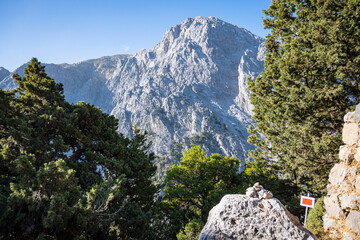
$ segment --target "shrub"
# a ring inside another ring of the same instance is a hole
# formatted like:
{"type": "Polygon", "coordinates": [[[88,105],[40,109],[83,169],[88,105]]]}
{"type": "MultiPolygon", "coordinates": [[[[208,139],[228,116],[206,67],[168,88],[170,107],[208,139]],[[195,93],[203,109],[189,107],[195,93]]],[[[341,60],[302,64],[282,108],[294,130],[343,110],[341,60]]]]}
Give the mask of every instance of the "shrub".
{"type": "Polygon", "coordinates": [[[314,234],[319,237],[323,235],[324,235],[323,222],[322,218],[324,211],[324,197],[320,197],[316,202],[314,208],[312,208],[309,212],[309,213],[305,227],[309,230],[314,234]]]}
{"type": "Polygon", "coordinates": [[[199,236],[204,224],[200,219],[193,219],[186,225],[184,231],[180,231],[177,235],[177,239],[180,240],[195,240],[199,239],[199,236]]]}

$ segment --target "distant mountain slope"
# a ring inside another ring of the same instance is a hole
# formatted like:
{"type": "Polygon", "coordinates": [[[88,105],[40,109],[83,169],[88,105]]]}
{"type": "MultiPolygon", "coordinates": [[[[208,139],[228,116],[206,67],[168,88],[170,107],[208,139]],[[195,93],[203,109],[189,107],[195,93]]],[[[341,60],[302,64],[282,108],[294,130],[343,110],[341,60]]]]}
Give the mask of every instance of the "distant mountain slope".
{"type": "Polygon", "coordinates": [[[10,72],[6,69],[2,67],[0,67],[0,81],[4,79],[6,77],[10,75],[10,72]]]}
{"type": "MultiPolygon", "coordinates": [[[[89,60],[74,64],[44,64],[47,74],[58,82],[64,83],[64,93],[67,101],[75,103],[81,101],[89,102],[100,107],[109,114],[115,105],[112,102],[113,93],[108,90],[107,83],[111,77],[113,72],[126,61],[129,55],[114,55],[116,56],[104,57],[97,59],[89,60]]],[[[2,81],[0,81],[0,88],[5,89],[11,89],[17,86],[14,80],[12,79],[11,74],[2,81]]],[[[27,64],[23,64],[22,66],[15,70],[15,72],[22,76],[24,75],[24,69],[27,64]]]]}
{"type": "MultiPolygon", "coordinates": [[[[177,161],[181,157],[182,151],[192,145],[201,145],[207,153],[216,152],[245,160],[248,150],[252,148],[246,141],[248,134],[246,129],[251,122],[251,106],[246,85],[246,77],[255,77],[263,71],[264,49],[264,40],[244,29],[212,17],[198,17],[187,19],[182,23],[171,28],[166,32],[161,42],[150,50],[141,50],[134,55],[119,55],[81,62],[76,64],[46,64],[46,72],[55,80],[64,84],[66,100],[73,102],[85,101],[101,107],[105,111],[112,114],[119,119],[119,131],[128,136],[131,132],[131,125],[136,124],[149,132],[153,143],[152,148],[155,154],[162,157],[159,163],[163,168],[164,163],[177,161]]],[[[13,80],[8,77],[0,82],[0,88],[6,89],[15,87],[13,80]]],[[[23,73],[23,66],[15,71],[23,73]]]]}

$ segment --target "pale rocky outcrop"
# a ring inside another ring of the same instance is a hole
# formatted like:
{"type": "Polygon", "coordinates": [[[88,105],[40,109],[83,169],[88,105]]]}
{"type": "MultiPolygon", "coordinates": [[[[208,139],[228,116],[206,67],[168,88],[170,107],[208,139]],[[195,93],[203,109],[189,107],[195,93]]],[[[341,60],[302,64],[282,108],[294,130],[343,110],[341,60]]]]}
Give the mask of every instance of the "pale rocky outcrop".
{"type": "Polygon", "coordinates": [[[219,204],[214,207],[210,212],[207,222],[202,230],[199,240],[248,239],[275,239],[293,240],[302,239],[316,239],[311,233],[302,227],[297,217],[288,212],[278,199],[272,197],[272,193],[266,190],[257,183],[252,187],[248,188],[245,195],[238,194],[226,195],[223,197],[219,204]]]}
{"type": "Polygon", "coordinates": [[[331,170],[329,177],[329,184],[327,187],[328,192],[326,197],[324,199],[325,212],[323,217],[325,230],[330,231],[330,236],[337,239],[352,240],[360,240],[360,104],[356,108],[355,112],[347,113],[344,118],[345,123],[342,135],[343,141],[346,145],[340,146],[339,155],[340,163],[336,164],[331,170]]]}

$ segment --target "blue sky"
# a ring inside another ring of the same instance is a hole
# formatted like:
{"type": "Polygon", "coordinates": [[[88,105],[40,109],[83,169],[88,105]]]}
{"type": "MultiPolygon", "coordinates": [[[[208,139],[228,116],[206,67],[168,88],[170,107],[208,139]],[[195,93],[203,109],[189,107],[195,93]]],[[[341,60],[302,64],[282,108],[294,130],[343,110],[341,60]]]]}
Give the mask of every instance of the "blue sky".
{"type": "Polygon", "coordinates": [[[28,61],[33,57],[37,57],[43,63],[73,63],[89,59],[118,54],[133,54],[142,48],[149,49],[161,41],[163,34],[171,27],[182,22],[188,17],[205,16],[213,16],[247,29],[257,35],[265,37],[268,31],[263,29],[262,21],[263,15],[262,10],[267,9],[272,0],[169,0],[165,1],[159,0],[96,0],[0,0],[0,65],[11,71],[28,61]]]}

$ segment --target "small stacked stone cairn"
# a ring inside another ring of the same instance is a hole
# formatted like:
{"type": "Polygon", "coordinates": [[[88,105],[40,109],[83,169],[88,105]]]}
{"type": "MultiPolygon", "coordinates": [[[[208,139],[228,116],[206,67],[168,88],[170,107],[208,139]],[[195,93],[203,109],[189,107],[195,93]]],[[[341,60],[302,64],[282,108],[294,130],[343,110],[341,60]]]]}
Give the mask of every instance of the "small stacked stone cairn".
{"type": "Polygon", "coordinates": [[[324,198],[325,212],[323,218],[325,231],[326,230],[330,232],[330,236],[337,239],[352,240],[360,240],[360,103],[356,108],[355,112],[350,112],[345,115],[344,120],[345,122],[343,130],[343,141],[346,145],[341,146],[339,153],[340,162],[333,167],[329,175],[329,183],[327,187],[328,192],[326,197],[324,198]]]}
{"type": "Polygon", "coordinates": [[[246,189],[246,196],[253,198],[267,199],[271,199],[273,196],[273,194],[269,191],[264,189],[262,185],[260,185],[257,181],[253,186],[246,189]]]}

